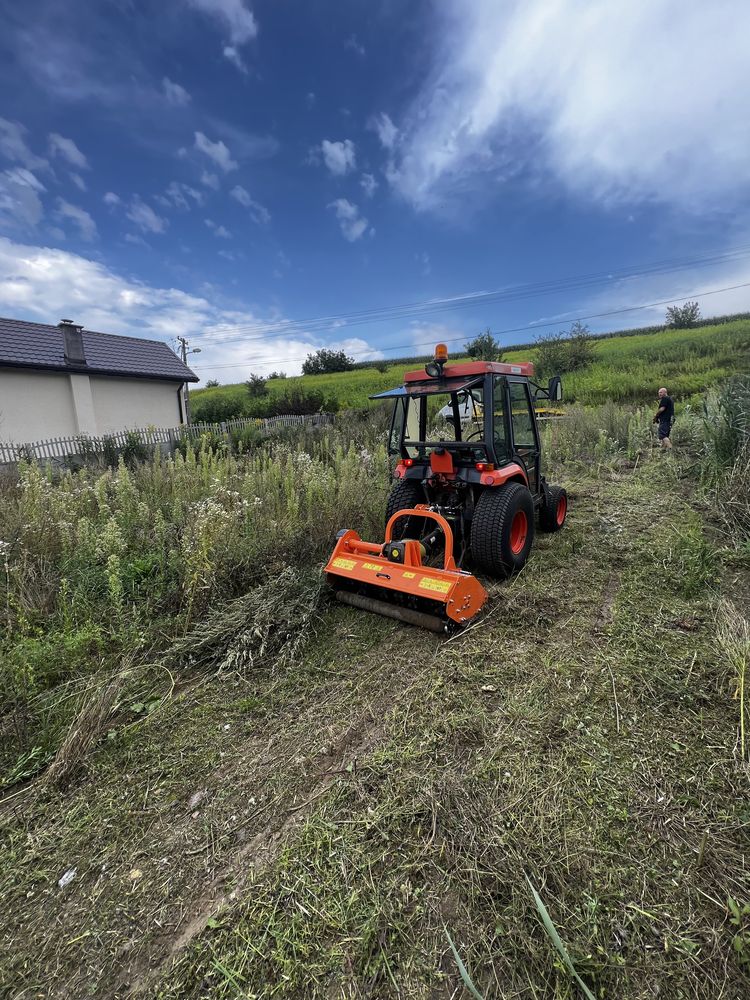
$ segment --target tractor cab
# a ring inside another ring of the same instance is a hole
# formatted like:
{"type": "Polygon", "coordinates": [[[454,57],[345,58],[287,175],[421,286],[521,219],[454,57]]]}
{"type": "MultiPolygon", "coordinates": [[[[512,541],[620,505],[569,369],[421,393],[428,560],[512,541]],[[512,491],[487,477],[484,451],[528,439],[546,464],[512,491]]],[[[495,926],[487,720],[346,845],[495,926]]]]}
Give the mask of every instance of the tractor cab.
{"type": "Polygon", "coordinates": [[[421,370],[406,373],[403,386],[371,397],[376,399],[395,398],[389,437],[389,453],[400,460],[397,467],[401,478],[421,479],[444,475],[455,481],[480,484],[484,475],[514,464],[520,465],[527,485],[533,494],[539,493],[542,472],[536,406],[538,399],[560,399],[561,381],[554,378],[546,389],[533,382],[534,369],[532,363],[512,364],[484,361],[447,365],[447,350],[441,362],[437,355],[445,345],[437,345],[436,360],[421,370]]]}

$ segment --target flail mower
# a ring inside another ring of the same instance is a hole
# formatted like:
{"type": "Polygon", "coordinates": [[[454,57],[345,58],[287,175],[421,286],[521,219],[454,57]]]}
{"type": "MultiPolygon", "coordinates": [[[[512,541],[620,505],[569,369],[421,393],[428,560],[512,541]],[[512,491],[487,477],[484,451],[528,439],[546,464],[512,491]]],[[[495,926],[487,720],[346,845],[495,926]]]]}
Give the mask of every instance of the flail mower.
{"type": "Polygon", "coordinates": [[[560,401],[563,390],[557,376],[544,388],[533,381],[534,365],[478,361],[450,365],[446,345],[438,344],[433,361],[420,370],[407,372],[403,386],[370,397],[395,401],[389,437],[389,453],[398,458],[386,512],[384,543],[364,542],[355,530],[341,530],[324,572],[339,601],[442,633],[464,625],[480,611],[488,596],[483,586],[466,565],[495,577],[508,577],[522,568],[529,557],[537,524],[541,531],[556,532],[565,524],[568,502],[564,488],[547,484],[542,472],[537,410],[539,400],[560,401]]]}

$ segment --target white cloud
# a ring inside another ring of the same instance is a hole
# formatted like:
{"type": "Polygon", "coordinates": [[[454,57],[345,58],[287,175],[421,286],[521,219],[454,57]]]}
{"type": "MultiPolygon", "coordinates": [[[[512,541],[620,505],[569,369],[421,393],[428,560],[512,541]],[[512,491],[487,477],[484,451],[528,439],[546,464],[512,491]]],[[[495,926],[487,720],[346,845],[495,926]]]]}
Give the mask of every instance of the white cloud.
{"type": "Polygon", "coordinates": [[[70,172],[70,178],[73,183],[79,190],[84,192],[87,190],[87,186],[83,178],[78,174],[74,172],[70,172]]]}
{"type": "Polygon", "coordinates": [[[214,142],[209,139],[203,132],[197,131],[194,134],[194,144],[196,149],[204,154],[226,173],[237,168],[238,164],[232,157],[229,149],[225,143],[221,140],[214,142]]]}
{"type": "Polygon", "coordinates": [[[201,183],[214,190],[218,190],[220,186],[220,181],[217,174],[204,170],[201,174],[200,179],[201,183]]]}
{"type": "Polygon", "coordinates": [[[116,193],[109,191],[103,197],[104,203],[110,207],[115,207],[121,203],[121,199],[116,193]]]}
{"type": "Polygon", "coordinates": [[[191,361],[197,373],[205,378],[218,377],[222,381],[242,381],[251,371],[266,372],[281,368],[291,374],[299,373],[306,354],[326,345],[358,356],[375,358],[383,355],[362,339],[356,338],[331,344],[302,332],[284,333],[284,317],[277,317],[268,337],[248,343],[241,329],[264,322],[264,318],[244,309],[228,310],[220,308],[208,298],[173,288],[162,288],[126,278],[101,263],[64,250],[20,244],[0,236],[0,313],[49,323],[66,314],[89,329],[169,341],[178,335],[189,337],[203,352],[191,361]]]}
{"type": "Polygon", "coordinates": [[[216,19],[222,26],[227,34],[230,44],[225,45],[223,49],[223,55],[243,73],[247,72],[245,64],[239,51],[240,47],[253,40],[258,35],[258,24],[251,10],[245,5],[244,0],[188,0],[190,5],[216,19]]]}
{"type": "Polygon", "coordinates": [[[56,214],[60,219],[67,219],[75,224],[82,239],[88,242],[94,241],[98,234],[96,225],[90,214],[86,211],[78,206],[72,204],[62,198],[58,198],[56,214]]]}
{"type": "Polygon", "coordinates": [[[247,8],[242,0],[188,0],[190,5],[219,20],[225,28],[233,45],[242,45],[254,39],[258,33],[258,25],[252,12],[247,8]]]}
{"type": "Polygon", "coordinates": [[[369,173],[363,173],[360,180],[360,184],[366,197],[371,199],[378,187],[378,183],[373,175],[369,173]]]}
{"type": "Polygon", "coordinates": [[[224,57],[230,62],[241,72],[246,74],[248,71],[245,63],[237,48],[234,46],[225,46],[223,50],[224,57]]]}
{"type": "Polygon", "coordinates": [[[135,194],[126,213],[127,217],[143,232],[149,233],[164,233],[168,225],[168,221],[159,215],[137,195],[135,194]]]}
{"type": "Polygon", "coordinates": [[[431,262],[429,254],[426,252],[415,254],[415,258],[421,266],[421,272],[423,276],[429,276],[431,273],[431,262]]]}
{"type": "Polygon", "coordinates": [[[158,196],[159,203],[166,207],[175,207],[185,211],[189,210],[194,205],[202,205],[204,198],[202,193],[191,186],[181,182],[173,181],[168,186],[163,196],[158,196]]]}
{"type": "Polygon", "coordinates": [[[53,158],[59,156],[69,164],[79,170],[84,169],[89,169],[89,165],[86,157],[73,140],[65,137],[57,133],[50,133],[48,138],[50,154],[53,158]]]}
{"type": "Polygon", "coordinates": [[[368,220],[360,215],[358,206],[343,198],[340,198],[329,204],[329,208],[334,210],[344,237],[350,242],[355,242],[363,236],[368,226],[368,220]]]}
{"type": "Polygon", "coordinates": [[[46,190],[32,172],[24,167],[15,167],[0,173],[0,224],[11,228],[32,229],[41,221],[44,212],[40,194],[46,190]]]}
{"type": "Polygon", "coordinates": [[[381,113],[370,118],[368,124],[368,128],[376,133],[383,147],[388,150],[391,150],[395,144],[398,136],[398,130],[388,114],[382,111],[381,113]]]}
{"type": "Polygon", "coordinates": [[[216,237],[227,239],[232,239],[232,234],[222,225],[220,225],[211,219],[206,218],[204,221],[206,226],[213,232],[216,237]]]}
{"type": "Polygon", "coordinates": [[[149,245],[140,235],[131,233],[126,233],[124,237],[125,242],[137,246],[148,247],[149,245]]]}
{"type": "Polygon", "coordinates": [[[532,0],[499,4],[493,0],[442,0],[433,69],[405,119],[389,176],[395,188],[418,208],[433,207],[452,194],[501,181],[516,172],[545,173],[586,198],[607,202],[657,200],[703,211],[746,199],[750,149],[750,75],[747,70],[746,40],[750,35],[750,5],[733,0],[687,4],[677,0],[640,0],[612,5],[581,0],[532,0]]]}
{"type": "Polygon", "coordinates": [[[326,166],[332,174],[342,176],[355,168],[356,164],[356,155],[354,143],[348,139],[341,141],[330,141],[326,139],[322,141],[320,148],[326,166]]]}
{"type": "Polygon", "coordinates": [[[25,139],[27,131],[23,126],[16,122],[0,117],[0,155],[11,162],[20,163],[31,170],[46,168],[48,164],[46,160],[35,155],[30,149],[25,139]]]}
{"type": "MultiPolygon", "coordinates": [[[[664,322],[667,304],[681,304],[687,300],[698,300],[704,318],[747,311],[750,298],[750,287],[735,287],[750,284],[750,262],[743,260],[729,260],[709,267],[688,267],[678,273],[635,276],[614,281],[603,290],[579,299],[574,309],[553,318],[550,327],[564,328],[579,316],[593,316],[587,322],[593,331],[614,330],[639,326],[658,325],[664,322]],[[615,315],[604,315],[597,317],[597,313],[607,314],[617,310],[629,310],[615,315]],[[704,296],[700,292],[714,292],[704,296]],[[648,303],[662,303],[652,306],[648,303]]],[[[550,317],[540,317],[538,322],[548,322],[550,317]]]]}
{"type": "Polygon", "coordinates": [[[306,94],[305,100],[307,107],[311,109],[315,106],[316,102],[316,94],[311,91],[306,94]]]}
{"type": "Polygon", "coordinates": [[[437,343],[448,343],[449,353],[455,354],[460,351],[461,345],[457,342],[466,335],[463,330],[440,323],[435,323],[412,321],[407,331],[400,335],[410,339],[414,350],[420,354],[431,353],[437,343]]]}
{"type": "Polygon", "coordinates": [[[364,46],[359,42],[355,34],[351,34],[344,42],[344,48],[353,51],[361,57],[364,57],[366,53],[364,46]]]}
{"type": "Polygon", "coordinates": [[[248,209],[253,221],[259,224],[267,224],[270,220],[271,216],[267,209],[259,203],[253,200],[245,188],[237,184],[230,193],[233,198],[246,208],[248,209]]]}
{"type": "Polygon", "coordinates": [[[165,76],[162,81],[162,85],[165,98],[170,105],[177,107],[183,107],[188,105],[191,100],[191,96],[187,90],[179,84],[174,82],[165,76]]]}

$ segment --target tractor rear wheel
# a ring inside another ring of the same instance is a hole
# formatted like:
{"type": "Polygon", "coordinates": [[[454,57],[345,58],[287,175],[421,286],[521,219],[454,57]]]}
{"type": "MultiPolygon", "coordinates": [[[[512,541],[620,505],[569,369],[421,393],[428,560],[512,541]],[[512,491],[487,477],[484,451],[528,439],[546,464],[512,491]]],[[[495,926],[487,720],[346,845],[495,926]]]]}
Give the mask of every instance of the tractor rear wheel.
{"type": "Polygon", "coordinates": [[[547,532],[556,532],[562,528],[566,519],[568,504],[567,492],[564,488],[556,486],[548,486],[548,502],[540,508],[539,519],[540,530],[547,532]]]}
{"type": "MultiPolygon", "coordinates": [[[[402,480],[395,483],[390,492],[387,503],[385,521],[386,525],[390,517],[398,511],[412,508],[418,504],[425,503],[426,498],[421,484],[414,480],[402,480]]],[[[405,517],[394,523],[393,539],[411,538],[418,539],[424,535],[432,523],[427,518],[405,517]]]]}
{"type": "Polygon", "coordinates": [[[482,569],[492,575],[506,577],[520,570],[527,561],[534,538],[534,504],[532,495],[526,486],[519,483],[510,483],[497,488],[486,489],[477,502],[472,522],[470,543],[473,560],[482,569]]]}

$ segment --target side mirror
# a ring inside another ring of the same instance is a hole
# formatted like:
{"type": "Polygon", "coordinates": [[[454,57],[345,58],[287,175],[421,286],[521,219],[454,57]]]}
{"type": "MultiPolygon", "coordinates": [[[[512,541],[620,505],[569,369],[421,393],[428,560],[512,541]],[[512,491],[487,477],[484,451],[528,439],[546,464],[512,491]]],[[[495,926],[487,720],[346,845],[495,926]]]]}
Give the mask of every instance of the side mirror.
{"type": "Polygon", "coordinates": [[[548,387],[548,398],[552,401],[558,402],[562,400],[562,384],[560,376],[554,376],[549,380],[548,387]]]}

